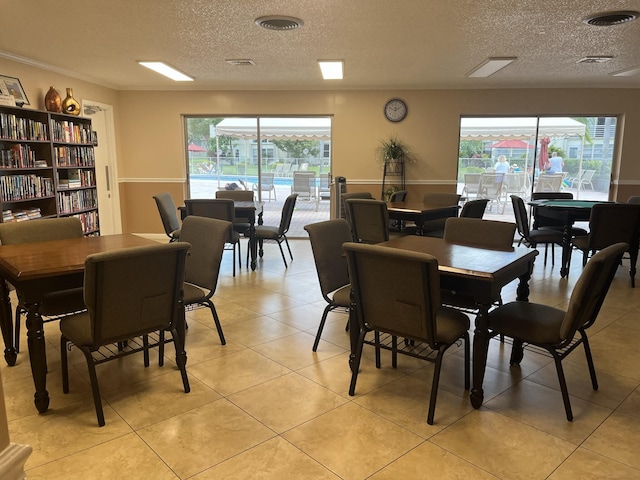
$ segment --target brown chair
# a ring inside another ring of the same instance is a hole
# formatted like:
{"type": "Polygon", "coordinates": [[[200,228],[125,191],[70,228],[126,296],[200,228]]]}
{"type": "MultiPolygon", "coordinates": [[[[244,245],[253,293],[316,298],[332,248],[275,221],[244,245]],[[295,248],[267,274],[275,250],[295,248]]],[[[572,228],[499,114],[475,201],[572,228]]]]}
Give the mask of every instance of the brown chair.
{"type": "Polygon", "coordinates": [[[350,308],[350,282],[346,259],[343,248],[343,244],[352,240],[350,229],[345,219],[336,219],[307,225],[304,228],[308,233],[312,249],[322,295],[327,304],[323,312],[312,350],[316,352],[328,313],[337,308],[350,308]]]}
{"type": "MultiPolygon", "coordinates": [[[[440,231],[436,230],[429,231],[427,236],[443,238],[446,229],[446,225],[450,220],[460,218],[465,218],[482,219],[489,199],[479,199],[477,200],[471,200],[466,202],[460,212],[460,217],[450,217],[443,219],[445,222],[443,230],[440,231]]],[[[467,230],[467,236],[470,234],[467,230]]]]}
{"type": "MultiPolygon", "coordinates": [[[[231,199],[240,202],[254,202],[254,192],[249,190],[218,190],[215,195],[217,199],[231,199]]],[[[233,225],[233,229],[240,234],[245,233],[251,227],[251,223],[248,218],[238,217],[236,215],[233,225]]]]}
{"type": "Polygon", "coordinates": [[[366,243],[371,244],[383,242],[389,240],[389,219],[386,202],[370,199],[352,199],[345,200],[347,215],[347,219],[352,233],[352,237],[354,242],[366,243]]]}
{"type": "Polygon", "coordinates": [[[640,196],[630,196],[627,201],[628,204],[640,204],[640,196]]]}
{"type": "Polygon", "coordinates": [[[640,205],[628,204],[603,203],[592,206],[589,222],[590,230],[589,235],[576,237],[572,241],[572,245],[583,252],[583,266],[587,264],[588,255],[613,244],[623,242],[629,245],[630,265],[630,276],[631,286],[635,288],[635,277],[638,252],[638,235],[640,227],[640,205]]]}
{"type": "MultiPolygon", "coordinates": [[[[259,245],[259,256],[263,258],[263,245],[264,241],[269,240],[274,241],[278,244],[285,267],[288,268],[288,266],[282,246],[282,241],[286,244],[291,260],[293,260],[293,258],[286,234],[289,230],[298,195],[296,194],[291,194],[286,199],[282,210],[280,224],[276,226],[258,225],[255,228],[255,240],[259,245]]],[[[248,267],[250,245],[247,245],[247,252],[246,261],[248,267]]]]}
{"type": "Polygon", "coordinates": [[[583,271],[574,288],[566,311],[546,305],[519,301],[507,303],[489,313],[489,323],[492,333],[505,335],[514,339],[514,345],[510,365],[518,365],[522,359],[522,344],[526,343],[543,348],[551,354],[555,363],[565,408],[567,420],[572,422],[573,418],[568,391],[561,361],[578,346],[583,343],[593,389],[598,390],[597,379],[586,331],[595,321],[614,277],[624,251],[630,248],[628,244],[619,243],[604,249],[592,257],[583,271]]]}
{"type": "Polygon", "coordinates": [[[379,367],[380,332],[393,336],[392,356],[393,366],[396,366],[397,347],[395,339],[400,337],[427,345],[435,352],[437,356],[420,356],[435,363],[427,423],[433,424],[442,359],[447,349],[462,339],[465,350],[465,389],[469,389],[469,339],[468,330],[470,325],[468,317],[460,311],[442,306],[440,302],[440,281],[437,259],[431,255],[386,247],[353,243],[343,245],[346,252],[355,306],[360,328],[356,349],[349,394],[354,395],[366,332],[375,331],[376,366],[379,367]],[[395,282],[389,279],[403,279],[395,282]]]}
{"type": "Polygon", "coordinates": [[[370,192],[347,192],[342,194],[340,198],[342,203],[341,208],[341,214],[340,218],[347,218],[346,206],[344,202],[349,199],[374,199],[370,192]]]}
{"type": "Polygon", "coordinates": [[[166,235],[168,236],[171,242],[178,241],[180,234],[180,221],[178,217],[176,205],[171,195],[167,192],[163,192],[155,195],[153,197],[156,203],[166,235]]]}
{"type": "Polygon", "coordinates": [[[64,317],[60,322],[63,393],[69,393],[67,345],[70,341],[83,352],[88,366],[98,424],[103,427],[105,423],[95,365],[142,350],[145,356],[145,366],[149,365],[148,350],[148,333],[167,330],[171,332],[176,350],[176,361],[181,372],[185,394],[190,391],[186,370],[186,361],[183,344],[177,331],[178,323],[184,312],[181,298],[185,261],[189,244],[181,242],[130,248],[87,256],[85,263],[84,296],[87,308],[86,312],[64,317]],[[107,345],[126,342],[143,335],[144,346],[136,349],[127,348],[114,354],[114,349],[105,350],[100,348],[107,345]],[[93,352],[100,351],[109,356],[97,355],[94,359],[93,352]]]}
{"type": "MultiPolygon", "coordinates": [[[[457,206],[460,199],[461,195],[452,193],[425,193],[423,197],[423,204],[428,205],[457,206]]],[[[423,235],[441,237],[444,229],[447,218],[436,219],[423,222],[422,229],[423,235]]],[[[453,217],[458,215],[457,210],[453,217]]]]}
{"type": "MultiPolygon", "coordinates": [[[[219,199],[186,199],[185,204],[188,215],[193,215],[222,220],[235,223],[235,215],[234,200],[226,198],[219,199]]],[[[241,267],[241,254],[240,237],[237,231],[232,230],[229,235],[226,242],[230,247],[225,246],[225,250],[233,250],[233,277],[236,273],[235,260],[236,262],[236,246],[238,253],[238,266],[241,267]]]]}
{"type": "Polygon", "coordinates": [[[400,190],[393,192],[389,197],[389,202],[405,202],[408,192],[407,190],[400,190]]]}
{"type": "Polygon", "coordinates": [[[552,265],[554,265],[554,244],[562,244],[563,232],[553,229],[530,229],[528,216],[524,202],[521,197],[512,194],[511,198],[518,232],[521,237],[517,245],[524,244],[534,249],[539,244],[545,244],[544,266],[547,262],[548,244],[552,244],[552,265]]]}
{"type": "Polygon", "coordinates": [[[185,266],[184,301],[185,306],[196,304],[204,306],[210,309],[222,346],[226,344],[225,339],[216,309],[211,299],[216,290],[220,267],[225,243],[229,236],[231,228],[231,223],[226,221],[196,216],[187,216],[183,223],[180,241],[189,243],[191,247],[185,266]]]}
{"type": "MultiPolygon", "coordinates": [[[[64,217],[60,218],[39,219],[15,223],[0,223],[0,244],[7,245],[78,238],[83,238],[83,229],[81,221],[75,217],[64,217]]],[[[58,320],[60,316],[80,311],[85,310],[82,288],[69,289],[54,291],[47,294],[40,305],[39,310],[44,317],[43,322],[58,320]]],[[[15,313],[15,348],[19,353],[20,345],[20,319],[22,314],[26,314],[27,309],[19,297],[15,313]]]]}

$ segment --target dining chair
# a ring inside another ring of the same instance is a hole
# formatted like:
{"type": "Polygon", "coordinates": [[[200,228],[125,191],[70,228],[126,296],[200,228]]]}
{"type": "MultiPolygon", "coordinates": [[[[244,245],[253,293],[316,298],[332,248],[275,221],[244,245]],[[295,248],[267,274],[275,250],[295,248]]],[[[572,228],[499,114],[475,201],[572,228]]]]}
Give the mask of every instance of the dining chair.
{"type": "MultiPolygon", "coordinates": [[[[193,215],[217,219],[235,223],[235,215],[234,200],[227,198],[220,198],[216,199],[186,199],[185,204],[188,215],[193,215]]],[[[233,275],[235,278],[236,270],[235,264],[236,260],[236,248],[237,246],[238,265],[241,269],[241,252],[240,237],[238,232],[232,229],[226,241],[225,250],[233,250],[233,275]]]]}
{"type": "MultiPolygon", "coordinates": [[[[285,200],[281,215],[280,223],[276,226],[258,225],[255,228],[255,241],[257,241],[259,246],[259,256],[263,258],[263,242],[269,240],[274,241],[278,244],[282,258],[286,269],[288,266],[282,246],[283,241],[286,244],[291,260],[293,260],[292,254],[286,234],[289,230],[297,199],[299,194],[291,194],[285,200]]],[[[247,250],[246,261],[248,267],[249,259],[250,244],[247,244],[247,250]]]]}
{"type": "Polygon", "coordinates": [[[166,235],[168,236],[171,242],[178,241],[180,234],[180,221],[177,212],[177,208],[172,196],[167,192],[163,192],[153,196],[157,206],[166,235]]]}
{"type": "Polygon", "coordinates": [[[552,265],[554,265],[554,244],[562,245],[563,232],[552,229],[529,229],[529,220],[524,202],[522,198],[516,195],[511,195],[517,230],[521,238],[518,240],[518,245],[522,244],[535,249],[538,244],[545,244],[544,266],[547,262],[548,246],[550,243],[552,247],[552,265]]]}
{"type": "Polygon", "coordinates": [[[215,306],[211,300],[216,290],[224,247],[225,243],[229,237],[232,224],[226,221],[198,216],[187,216],[183,223],[180,242],[188,242],[191,246],[186,262],[185,269],[183,302],[185,306],[197,304],[207,307],[211,312],[222,346],[226,342],[215,306]]]}
{"type": "Polygon", "coordinates": [[[343,248],[343,244],[352,241],[351,232],[347,222],[343,218],[305,225],[304,229],[308,233],[322,295],[327,304],[323,312],[312,350],[317,351],[318,346],[327,317],[330,312],[338,308],[348,309],[350,305],[350,282],[346,259],[343,248]]]}
{"type": "MultiPolygon", "coordinates": [[[[429,192],[424,194],[423,199],[423,203],[426,205],[453,206],[457,206],[460,200],[461,196],[460,194],[452,193],[433,193],[429,192]]],[[[432,236],[441,237],[444,229],[447,218],[443,218],[424,221],[422,227],[422,234],[426,236],[432,236]]],[[[454,216],[458,215],[457,210],[454,216]]]]}
{"type": "Polygon", "coordinates": [[[362,199],[352,198],[345,201],[348,222],[352,233],[353,242],[367,243],[371,244],[383,242],[389,240],[389,219],[386,202],[370,199],[362,199]]]}
{"type": "Polygon", "coordinates": [[[151,246],[136,247],[89,255],[85,262],[84,295],[87,311],[62,318],[60,322],[61,338],[60,342],[63,392],[69,393],[67,349],[69,341],[80,349],[84,355],[87,363],[95,408],[99,426],[104,426],[105,422],[95,365],[139,351],[144,351],[145,367],[149,365],[148,351],[149,347],[147,334],[167,330],[171,332],[175,348],[178,367],[181,372],[185,394],[190,391],[186,370],[186,362],[182,340],[177,331],[179,316],[184,314],[181,295],[188,245],[185,241],[151,246]],[[114,349],[100,349],[104,346],[125,342],[143,335],[144,345],[138,348],[114,349]],[[93,352],[99,352],[94,358],[93,352]]]}
{"type": "Polygon", "coordinates": [[[347,215],[345,201],[352,198],[361,199],[374,199],[370,192],[344,192],[340,197],[341,207],[340,214],[341,212],[340,218],[347,218],[346,215],[347,215]]]}
{"type": "Polygon", "coordinates": [[[627,201],[628,204],[640,204],[640,196],[630,196],[627,201]]]}
{"type": "MultiPolygon", "coordinates": [[[[82,238],[84,234],[81,221],[75,217],[36,219],[24,222],[10,223],[0,223],[0,244],[8,245],[78,238],[82,238]]],[[[59,320],[60,316],[84,310],[86,309],[84,302],[82,288],[72,288],[74,289],[55,290],[45,295],[39,307],[44,322],[59,320]]],[[[27,314],[27,308],[19,297],[15,312],[15,328],[14,337],[16,353],[20,351],[20,344],[21,316],[27,314]]]]}
{"type": "Polygon", "coordinates": [[[268,192],[269,196],[269,201],[271,201],[271,195],[273,191],[274,201],[277,200],[275,187],[274,182],[275,172],[265,172],[261,173],[259,179],[260,179],[259,184],[255,183],[252,188],[253,191],[268,192]]]}
{"type": "Polygon", "coordinates": [[[366,333],[375,332],[376,368],[380,368],[380,333],[391,335],[394,340],[391,348],[393,368],[397,367],[397,337],[403,337],[412,342],[426,345],[437,355],[419,356],[435,363],[427,419],[428,424],[433,425],[442,360],[446,351],[460,340],[464,342],[464,375],[465,389],[469,390],[469,318],[461,311],[443,306],[440,301],[440,278],[437,259],[431,255],[375,245],[358,244],[350,242],[343,245],[347,258],[353,298],[360,329],[357,342],[350,386],[349,395],[354,396],[366,333]],[[400,278],[404,281],[389,281],[400,278]]]}
{"type": "Polygon", "coordinates": [[[408,192],[407,190],[400,190],[393,192],[389,197],[389,202],[405,202],[408,192]]]}
{"type": "Polygon", "coordinates": [[[629,248],[628,244],[618,243],[605,248],[592,257],[585,267],[574,287],[566,311],[548,305],[520,301],[510,302],[490,312],[487,319],[492,335],[501,334],[515,339],[510,362],[511,366],[518,365],[522,359],[522,344],[526,343],[545,349],[552,355],[556,368],[565,409],[567,421],[573,421],[573,415],[562,364],[562,360],[581,344],[584,348],[593,390],[598,390],[597,379],[586,330],[595,322],[624,252],[629,248]]]}
{"type": "MultiPolygon", "coordinates": [[[[254,202],[254,192],[251,190],[219,190],[215,192],[216,199],[223,198],[230,199],[241,202],[254,202]]],[[[250,219],[236,216],[233,223],[233,229],[240,234],[245,233],[251,226],[250,219]]]]}
{"type": "Polygon", "coordinates": [[[599,203],[592,206],[589,222],[590,231],[588,235],[573,237],[572,245],[583,252],[583,266],[585,265],[590,254],[616,243],[623,242],[629,245],[630,265],[630,278],[631,286],[635,288],[635,277],[638,252],[638,238],[640,226],[640,205],[608,203],[599,203]]]}
{"type": "MultiPolygon", "coordinates": [[[[564,231],[564,221],[551,218],[538,214],[536,207],[534,206],[531,210],[531,214],[533,218],[533,229],[539,229],[550,228],[561,231],[564,231]]],[[[573,200],[573,193],[569,192],[533,192],[531,195],[531,200],[573,200]]],[[[571,226],[571,236],[586,235],[588,232],[583,228],[571,226]]]]}
{"type": "Polygon", "coordinates": [[[484,215],[489,199],[478,199],[476,200],[470,200],[464,203],[459,215],[460,217],[473,218],[481,219],[484,215]]]}

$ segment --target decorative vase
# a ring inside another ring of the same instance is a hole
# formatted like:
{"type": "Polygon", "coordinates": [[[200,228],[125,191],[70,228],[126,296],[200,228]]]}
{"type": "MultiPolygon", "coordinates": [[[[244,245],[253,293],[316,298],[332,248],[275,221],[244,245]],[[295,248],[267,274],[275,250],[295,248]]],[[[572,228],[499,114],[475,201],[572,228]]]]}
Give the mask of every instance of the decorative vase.
{"type": "Polygon", "coordinates": [[[67,96],[62,102],[62,112],[67,114],[79,116],[80,112],[80,105],[78,101],[73,97],[73,88],[66,88],[67,96]]]}
{"type": "Polygon", "coordinates": [[[52,85],[44,97],[45,109],[48,111],[56,113],[60,113],[62,110],[62,100],[59,94],[52,85]]]}

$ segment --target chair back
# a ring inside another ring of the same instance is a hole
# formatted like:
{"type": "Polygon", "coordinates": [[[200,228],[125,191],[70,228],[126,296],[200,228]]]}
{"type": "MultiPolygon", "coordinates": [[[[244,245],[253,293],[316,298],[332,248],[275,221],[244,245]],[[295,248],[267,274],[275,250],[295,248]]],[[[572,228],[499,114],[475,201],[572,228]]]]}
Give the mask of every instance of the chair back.
{"type": "Polygon", "coordinates": [[[180,241],[191,244],[191,249],[186,260],[185,273],[185,281],[209,290],[209,296],[213,295],[216,289],[224,247],[233,225],[227,221],[191,215],[186,217],[183,223],[180,241]]]}
{"type": "MultiPolygon", "coordinates": [[[[233,223],[235,220],[235,213],[234,200],[225,198],[220,198],[218,199],[186,199],[185,204],[187,212],[187,215],[192,215],[216,219],[227,221],[233,223]]],[[[232,242],[232,238],[233,232],[230,232],[227,242],[232,242]]]]}
{"type": "Polygon", "coordinates": [[[250,190],[219,190],[215,192],[216,199],[231,199],[235,201],[247,201],[249,202],[254,201],[254,192],[250,190]]]}
{"type": "Polygon", "coordinates": [[[365,199],[374,199],[370,192],[347,192],[342,194],[340,198],[342,203],[341,207],[341,215],[344,215],[340,218],[347,218],[347,210],[345,202],[346,200],[354,198],[365,199]]]}
{"type": "Polygon", "coordinates": [[[0,243],[4,245],[18,244],[76,238],[83,238],[83,229],[81,221],[75,217],[64,217],[60,218],[55,218],[37,219],[24,222],[10,223],[0,223],[0,243]]]}
{"type": "Polygon", "coordinates": [[[456,217],[451,217],[446,220],[444,232],[444,240],[450,243],[490,249],[505,250],[513,250],[514,235],[516,230],[516,224],[512,223],[474,218],[456,217]]]}
{"type": "Polygon", "coordinates": [[[351,231],[345,219],[336,219],[307,225],[303,228],[308,232],[322,294],[326,301],[330,302],[328,295],[332,292],[350,283],[346,259],[344,255],[343,244],[352,241],[351,231]]]}
{"type": "Polygon", "coordinates": [[[588,245],[590,250],[600,250],[603,248],[616,243],[623,242],[633,245],[638,233],[640,222],[640,205],[626,204],[600,203],[592,206],[589,223],[590,229],[588,245]]]}
{"type": "Polygon", "coordinates": [[[281,214],[281,218],[279,226],[279,235],[281,236],[287,233],[290,227],[292,217],[295,207],[296,202],[298,195],[294,193],[288,196],[285,201],[281,214]]]}
{"type": "Polygon", "coordinates": [[[435,318],[438,310],[441,306],[440,293],[440,283],[437,258],[427,254],[374,245],[350,243],[344,245],[358,318],[362,329],[374,329],[394,335],[422,341],[435,347],[436,329],[435,318]]]}
{"type": "Polygon", "coordinates": [[[189,244],[182,242],[130,248],[89,255],[85,262],[84,297],[91,320],[91,346],[95,347],[131,338],[151,332],[170,328],[180,315],[182,282],[184,277],[185,262],[189,244]]]}
{"type": "Polygon", "coordinates": [[[350,225],[354,242],[367,243],[371,244],[383,242],[389,240],[389,219],[386,202],[370,199],[346,199],[345,203],[347,214],[347,220],[350,225]]]}
{"type": "Polygon", "coordinates": [[[390,195],[389,199],[389,202],[405,202],[408,192],[407,190],[400,190],[398,191],[394,192],[390,195]]]}
{"type": "Polygon", "coordinates": [[[562,186],[562,182],[566,174],[562,173],[560,174],[541,174],[538,178],[535,190],[537,192],[559,192],[562,186]]]}
{"type": "Polygon", "coordinates": [[[516,195],[510,195],[511,198],[518,232],[522,238],[528,241],[530,232],[529,228],[529,224],[528,217],[526,209],[524,202],[522,198],[516,195]]]}
{"type": "Polygon", "coordinates": [[[177,212],[177,208],[171,195],[167,192],[163,192],[153,196],[157,206],[163,225],[166,234],[172,239],[172,233],[180,229],[180,223],[177,212]]]}
{"type": "Polygon", "coordinates": [[[640,196],[630,196],[627,201],[628,204],[640,204],[640,196]]]}
{"type": "Polygon", "coordinates": [[[590,327],[595,321],[614,277],[623,254],[630,246],[625,243],[616,243],[596,253],[587,263],[573,289],[566,314],[560,329],[560,336],[564,342],[570,342],[578,329],[590,327]]]}
{"type": "Polygon", "coordinates": [[[462,193],[463,195],[467,196],[467,198],[473,195],[477,197],[479,192],[480,184],[480,180],[483,173],[464,173],[464,185],[462,193]]]}
{"type": "Polygon", "coordinates": [[[293,180],[292,193],[297,193],[302,198],[315,198],[316,194],[316,176],[315,172],[301,171],[295,171],[293,174],[293,180]]]}
{"type": "Polygon", "coordinates": [[[425,193],[423,197],[423,203],[429,205],[434,205],[451,206],[458,205],[459,200],[461,196],[460,194],[444,193],[425,193]]]}
{"type": "Polygon", "coordinates": [[[463,207],[460,213],[460,217],[474,218],[481,219],[485,212],[489,199],[479,199],[475,200],[471,200],[466,202],[463,207]]]}

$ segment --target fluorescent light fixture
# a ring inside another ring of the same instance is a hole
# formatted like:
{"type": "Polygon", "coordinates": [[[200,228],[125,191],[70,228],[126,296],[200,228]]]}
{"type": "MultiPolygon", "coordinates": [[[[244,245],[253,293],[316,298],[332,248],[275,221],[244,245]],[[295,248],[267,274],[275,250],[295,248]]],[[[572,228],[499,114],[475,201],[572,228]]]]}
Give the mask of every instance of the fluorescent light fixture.
{"type": "Polygon", "coordinates": [[[335,61],[328,61],[318,60],[319,65],[322,73],[323,79],[327,80],[336,79],[343,79],[343,60],[335,61]]]}
{"type": "Polygon", "coordinates": [[[505,67],[517,59],[517,57],[490,57],[484,62],[466,74],[467,77],[488,77],[492,75],[501,69],[505,67]]]}
{"type": "Polygon", "coordinates": [[[153,61],[151,62],[142,61],[138,61],[139,64],[171,79],[175,81],[192,81],[195,80],[191,77],[162,62],[153,61]]]}
{"type": "Polygon", "coordinates": [[[636,66],[631,68],[611,73],[612,74],[609,75],[622,77],[633,76],[640,74],[640,66],[636,66]]]}

